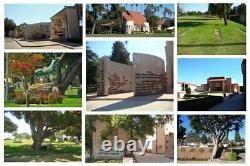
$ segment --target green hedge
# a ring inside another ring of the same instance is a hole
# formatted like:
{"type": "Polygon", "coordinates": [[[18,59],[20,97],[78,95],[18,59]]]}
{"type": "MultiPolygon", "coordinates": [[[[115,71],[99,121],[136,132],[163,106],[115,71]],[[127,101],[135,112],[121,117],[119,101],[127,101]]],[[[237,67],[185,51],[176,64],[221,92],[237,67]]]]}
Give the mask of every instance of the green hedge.
{"type": "Polygon", "coordinates": [[[232,161],[237,161],[237,154],[235,152],[231,152],[229,155],[229,160],[232,161]]]}
{"type": "Polygon", "coordinates": [[[181,111],[202,111],[207,110],[211,107],[222,102],[223,101],[223,97],[221,96],[210,96],[204,95],[204,97],[202,97],[195,99],[188,100],[178,101],[178,110],[181,111]]]}

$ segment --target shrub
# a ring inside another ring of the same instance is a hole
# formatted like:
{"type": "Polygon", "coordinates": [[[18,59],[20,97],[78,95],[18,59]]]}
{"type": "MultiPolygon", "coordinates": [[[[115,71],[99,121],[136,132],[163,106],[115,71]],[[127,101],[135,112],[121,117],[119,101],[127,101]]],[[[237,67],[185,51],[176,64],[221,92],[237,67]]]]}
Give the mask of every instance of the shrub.
{"type": "Polygon", "coordinates": [[[22,93],[15,93],[14,98],[14,102],[17,104],[26,104],[26,98],[24,94],[22,93]]]}
{"type": "Polygon", "coordinates": [[[223,101],[223,97],[221,96],[209,96],[208,94],[208,96],[200,98],[192,99],[193,100],[188,100],[178,101],[178,110],[181,111],[198,111],[207,110],[211,107],[223,101]]]}
{"type": "Polygon", "coordinates": [[[186,89],[186,94],[191,94],[191,89],[192,88],[188,87],[186,89]]]}
{"type": "Polygon", "coordinates": [[[61,104],[63,101],[63,95],[61,95],[58,93],[50,93],[48,96],[48,103],[51,104],[57,103],[61,104]]]}
{"type": "Polygon", "coordinates": [[[235,152],[231,152],[229,155],[229,160],[232,161],[237,161],[237,154],[235,152]]]}

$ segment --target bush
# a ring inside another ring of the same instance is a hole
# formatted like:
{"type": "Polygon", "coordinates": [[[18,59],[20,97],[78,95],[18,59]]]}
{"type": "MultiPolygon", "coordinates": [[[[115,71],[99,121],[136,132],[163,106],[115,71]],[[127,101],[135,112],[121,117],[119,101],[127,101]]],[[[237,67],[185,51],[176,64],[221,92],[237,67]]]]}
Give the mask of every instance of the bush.
{"type": "Polygon", "coordinates": [[[63,95],[61,95],[58,93],[50,93],[48,96],[48,103],[51,104],[59,103],[60,105],[63,101],[63,95]]]}
{"type": "Polygon", "coordinates": [[[17,104],[26,104],[26,98],[24,94],[22,93],[15,93],[14,96],[14,102],[17,104]]]}
{"type": "Polygon", "coordinates": [[[235,152],[231,152],[229,155],[229,160],[232,161],[237,161],[237,154],[235,152]]]}
{"type": "Polygon", "coordinates": [[[190,94],[189,95],[191,94],[191,89],[192,88],[188,87],[186,89],[186,94],[190,94]]]}
{"type": "Polygon", "coordinates": [[[217,104],[222,102],[223,101],[223,97],[221,96],[209,96],[208,94],[208,96],[200,98],[188,100],[178,101],[178,110],[181,111],[198,111],[207,110],[211,107],[217,104]]]}

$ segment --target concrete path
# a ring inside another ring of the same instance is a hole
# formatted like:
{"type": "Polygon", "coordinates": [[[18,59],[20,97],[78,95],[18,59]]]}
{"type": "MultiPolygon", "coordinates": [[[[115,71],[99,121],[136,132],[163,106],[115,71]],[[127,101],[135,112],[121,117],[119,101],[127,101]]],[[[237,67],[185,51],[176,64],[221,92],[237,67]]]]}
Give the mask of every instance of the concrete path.
{"type": "Polygon", "coordinates": [[[29,48],[38,48],[55,49],[80,49],[82,48],[81,44],[66,42],[57,42],[49,40],[30,41],[28,41],[21,39],[9,38],[5,38],[5,48],[8,49],[12,49],[29,48]]]}
{"type": "Polygon", "coordinates": [[[224,98],[223,102],[214,106],[209,109],[209,111],[245,111],[246,109],[246,104],[244,99],[244,95],[241,93],[237,94],[233,95],[235,96],[228,96],[224,98]]]}
{"type": "Polygon", "coordinates": [[[124,113],[124,111],[138,112],[145,111],[173,111],[173,94],[160,94],[143,96],[139,96],[137,97],[133,96],[133,92],[128,92],[130,93],[123,93],[100,97],[96,96],[96,94],[92,95],[87,95],[87,111],[119,111],[124,113]]]}
{"type": "Polygon", "coordinates": [[[166,157],[165,156],[164,154],[157,154],[147,153],[143,156],[141,156],[136,153],[134,153],[136,161],[139,163],[167,163],[174,162],[174,159],[166,157]]]}

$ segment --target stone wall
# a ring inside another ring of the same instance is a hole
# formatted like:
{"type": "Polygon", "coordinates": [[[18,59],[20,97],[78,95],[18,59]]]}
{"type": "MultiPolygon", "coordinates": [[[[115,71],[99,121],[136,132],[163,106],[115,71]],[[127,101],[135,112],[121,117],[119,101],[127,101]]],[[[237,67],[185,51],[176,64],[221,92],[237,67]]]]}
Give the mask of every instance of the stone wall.
{"type": "Polygon", "coordinates": [[[99,60],[97,67],[97,95],[100,96],[105,96],[110,94],[114,94],[128,92],[132,92],[133,90],[133,75],[134,73],[133,66],[131,66],[111,61],[106,57],[104,57],[99,60]]]}
{"type": "MultiPolygon", "coordinates": [[[[177,150],[177,159],[180,160],[209,160],[212,154],[213,148],[214,147],[178,147],[177,150]]],[[[220,159],[228,159],[228,153],[230,153],[230,151],[224,149],[221,154],[220,159]]]]}
{"type": "Polygon", "coordinates": [[[152,55],[146,54],[134,53],[133,56],[133,62],[134,66],[135,78],[134,95],[137,96],[147,95],[151,94],[164,93],[166,90],[166,84],[167,86],[164,61],[160,58],[152,55]]]}
{"type": "Polygon", "coordinates": [[[24,36],[25,40],[40,39],[48,39],[50,36],[50,31],[51,27],[50,29],[51,24],[47,22],[43,22],[45,23],[41,23],[31,24],[27,25],[24,29],[24,36]]]}

